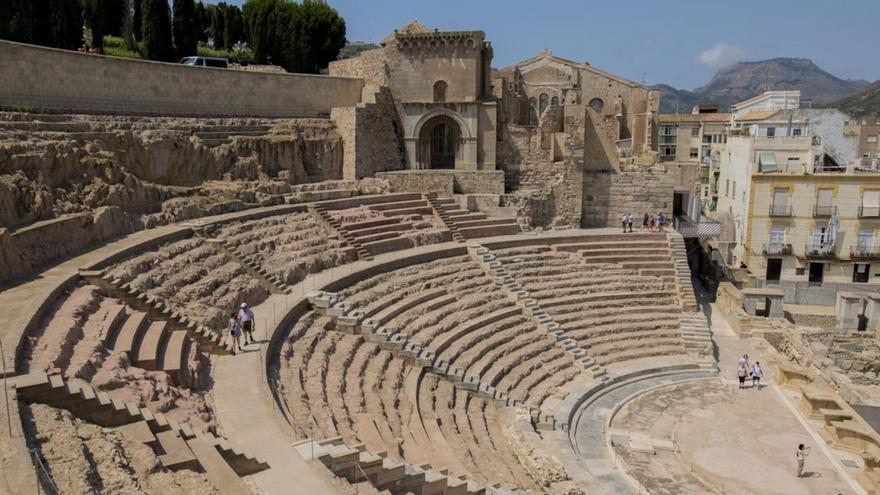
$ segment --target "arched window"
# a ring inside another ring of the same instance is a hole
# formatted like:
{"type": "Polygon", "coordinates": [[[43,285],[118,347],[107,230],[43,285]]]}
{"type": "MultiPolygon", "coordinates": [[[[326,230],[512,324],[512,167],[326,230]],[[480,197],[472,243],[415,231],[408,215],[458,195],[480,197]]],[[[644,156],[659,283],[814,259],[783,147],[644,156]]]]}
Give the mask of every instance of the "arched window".
{"type": "Polygon", "coordinates": [[[436,103],[441,103],[446,101],[446,95],[448,84],[444,81],[440,80],[435,83],[433,89],[433,101],[436,103]]]}
{"type": "Polygon", "coordinates": [[[536,99],[533,97],[529,99],[529,125],[535,126],[538,122],[537,105],[536,99]]]}
{"type": "Polygon", "coordinates": [[[551,106],[559,106],[559,98],[556,96],[555,96],[551,98],[551,106]]]}
{"type": "Polygon", "coordinates": [[[547,108],[549,103],[549,99],[547,94],[543,92],[540,96],[540,98],[539,115],[543,115],[544,112],[547,108]]]}
{"type": "Polygon", "coordinates": [[[604,107],[604,103],[601,99],[597,98],[592,98],[589,103],[590,107],[594,109],[596,112],[601,113],[604,107]]]}

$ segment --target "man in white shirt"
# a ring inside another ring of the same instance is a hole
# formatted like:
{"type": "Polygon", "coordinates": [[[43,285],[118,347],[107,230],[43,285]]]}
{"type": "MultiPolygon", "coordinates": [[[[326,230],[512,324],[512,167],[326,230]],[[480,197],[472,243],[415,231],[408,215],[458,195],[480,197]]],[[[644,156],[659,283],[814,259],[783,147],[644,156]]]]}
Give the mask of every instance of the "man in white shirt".
{"type": "Polygon", "coordinates": [[[245,344],[254,342],[253,334],[254,326],[254,314],[253,312],[247,303],[242,303],[238,313],[239,321],[241,322],[242,328],[245,338],[245,344]]]}

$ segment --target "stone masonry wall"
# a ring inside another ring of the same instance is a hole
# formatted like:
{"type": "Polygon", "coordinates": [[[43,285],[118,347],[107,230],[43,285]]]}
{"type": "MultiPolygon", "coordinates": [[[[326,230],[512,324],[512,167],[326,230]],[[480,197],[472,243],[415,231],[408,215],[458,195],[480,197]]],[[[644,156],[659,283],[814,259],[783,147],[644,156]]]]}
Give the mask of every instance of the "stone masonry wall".
{"type": "Polygon", "coordinates": [[[0,73],[0,106],[75,112],[209,116],[241,116],[286,117],[327,116],[333,107],[349,107],[360,103],[364,81],[359,79],[299,74],[280,74],[185,66],[176,64],[103,56],[4,41],[0,41],[0,59],[4,68],[0,73]]]}
{"type": "Polygon", "coordinates": [[[399,120],[392,97],[388,89],[371,86],[365,89],[374,93],[366,103],[353,107],[334,108],[330,115],[344,141],[343,164],[343,178],[349,180],[371,177],[379,172],[400,170],[404,169],[404,152],[399,120]]]}
{"type": "Polygon", "coordinates": [[[653,167],[644,167],[634,166],[621,171],[603,170],[592,170],[584,171],[582,221],[583,227],[602,227],[619,225],[623,213],[633,213],[635,224],[646,213],[657,214],[662,212],[671,220],[675,182],[675,176],[660,164],[653,167]]]}

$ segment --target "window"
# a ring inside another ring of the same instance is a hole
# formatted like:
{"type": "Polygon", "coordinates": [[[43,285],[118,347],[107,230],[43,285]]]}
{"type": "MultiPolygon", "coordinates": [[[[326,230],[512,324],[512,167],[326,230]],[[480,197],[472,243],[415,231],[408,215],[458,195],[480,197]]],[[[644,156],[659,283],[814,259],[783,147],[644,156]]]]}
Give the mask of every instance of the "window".
{"type": "Polygon", "coordinates": [[[601,99],[597,98],[594,98],[590,100],[589,105],[592,109],[599,113],[602,113],[604,107],[604,103],[601,99]]]}
{"type": "Polygon", "coordinates": [[[786,171],[798,171],[800,164],[800,158],[796,157],[787,157],[786,171]]]}
{"type": "Polygon", "coordinates": [[[539,115],[543,115],[549,104],[549,98],[547,94],[542,94],[540,95],[539,104],[539,115]]]}
{"type": "Polygon", "coordinates": [[[866,217],[875,217],[880,216],[880,190],[865,190],[863,194],[861,216],[866,217]]]}
{"type": "Polygon", "coordinates": [[[856,252],[863,255],[870,254],[873,248],[874,230],[870,228],[861,228],[858,233],[858,236],[856,242],[856,252]]]}
{"type": "Polygon", "coordinates": [[[690,148],[689,151],[689,157],[692,158],[698,158],[699,154],[699,152],[698,148],[690,148]]]}
{"type": "Polygon", "coordinates": [[[759,172],[771,172],[778,170],[774,152],[760,152],[758,157],[759,167],[759,172]]]}
{"type": "Polygon", "coordinates": [[[789,212],[788,201],[788,196],[789,192],[788,188],[774,188],[773,193],[773,201],[771,205],[771,215],[778,216],[788,216],[789,212]]]}
{"type": "Polygon", "coordinates": [[[852,283],[867,283],[869,278],[870,264],[860,264],[856,263],[858,264],[854,264],[853,275],[852,283]]]}
{"type": "Polygon", "coordinates": [[[559,98],[555,96],[551,98],[551,106],[559,106],[559,98]]]}
{"type": "Polygon", "coordinates": [[[786,237],[785,227],[781,225],[775,225],[770,228],[769,241],[767,253],[776,255],[783,254],[786,237]]]}
{"type": "Polygon", "coordinates": [[[774,138],[776,133],[776,131],[775,127],[768,127],[766,130],[766,137],[770,138],[774,138]]]}
{"type": "Polygon", "coordinates": [[[699,127],[692,127],[691,130],[691,136],[694,137],[698,137],[700,133],[700,131],[699,127]]]}
{"type": "Polygon", "coordinates": [[[802,136],[802,129],[798,128],[794,128],[791,135],[795,137],[802,136]]]}
{"type": "Polygon", "coordinates": [[[729,197],[729,193],[730,181],[729,179],[726,179],[725,186],[725,197],[729,197]]]}
{"type": "Polygon", "coordinates": [[[736,195],[736,183],[737,182],[733,181],[732,186],[732,192],[731,196],[735,199],[736,195]]]}
{"type": "Polygon", "coordinates": [[[529,99],[529,125],[535,126],[538,122],[537,105],[536,99],[533,97],[529,99]]]}
{"type": "Polygon", "coordinates": [[[436,103],[441,103],[446,101],[446,95],[448,86],[445,81],[440,80],[434,83],[433,90],[433,101],[436,103]]]}
{"type": "MultiPolygon", "coordinates": [[[[675,134],[674,129],[674,127],[669,125],[665,125],[662,129],[662,134],[665,135],[673,135],[675,134]]],[[[591,107],[592,105],[592,101],[591,102],[591,107]]]]}
{"type": "Polygon", "coordinates": [[[703,135],[702,142],[705,144],[709,144],[713,143],[713,138],[716,136],[712,135],[703,135]]]}

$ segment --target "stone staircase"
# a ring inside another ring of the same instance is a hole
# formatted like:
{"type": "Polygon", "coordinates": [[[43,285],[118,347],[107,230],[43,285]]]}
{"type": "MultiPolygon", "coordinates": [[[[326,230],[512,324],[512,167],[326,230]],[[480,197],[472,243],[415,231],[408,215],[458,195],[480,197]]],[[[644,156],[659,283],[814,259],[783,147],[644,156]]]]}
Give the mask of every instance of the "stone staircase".
{"type": "Polygon", "coordinates": [[[177,311],[173,311],[159,299],[149,295],[128,283],[124,283],[103,270],[80,270],[80,276],[88,282],[101,288],[111,297],[119,299],[135,310],[145,313],[148,318],[154,322],[166,322],[168,327],[174,327],[185,330],[189,337],[193,338],[203,350],[215,354],[227,354],[231,352],[232,343],[225,332],[217,332],[190,319],[177,311]]]}
{"type": "Polygon", "coordinates": [[[385,452],[374,453],[368,452],[363,444],[349,446],[344,444],[340,437],[320,441],[306,440],[295,443],[294,447],[304,460],[318,460],[334,474],[352,483],[357,483],[367,480],[379,491],[395,493],[410,493],[428,495],[483,495],[487,493],[500,495],[512,493],[499,487],[485,488],[474,481],[449,475],[446,470],[436,470],[429,464],[416,465],[389,460],[385,452]]]}
{"type": "MultiPolygon", "coordinates": [[[[223,239],[206,238],[206,242],[214,245],[229,258],[241,265],[253,276],[262,282],[272,293],[279,294],[290,294],[292,289],[285,284],[277,275],[270,273],[267,269],[257,262],[257,258],[254,254],[249,256],[242,253],[239,248],[235,246],[223,239]]],[[[203,235],[198,230],[196,234],[203,235]]]]}
{"type": "Polygon", "coordinates": [[[373,257],[358,240],[355,236],[343,228],[340,222],[332,218],[323,205],[311,204],[306,207],[310,214],[321,224],[347,245],[354,248],[359,260],[371,261],[373,257]]]}
{"type": "Polygon", "coordinates": [[[674,261],[677,287],[682,306],[683,312],[691,312],[696,311],[698,307],[691,279],[691,272],[688,264],[686,247],[682,236],[677,233],[668,233],[668,239],[670,252],[674,261]]]}
{"type": "Polygon", "coordinates": [[[699,354],[711,354],[712,348],[711,330],[704,314],[700,312],[693,312],[689,313],[682,313],[681,318],[682,337],[686,348],[694,351],[699,354]]]}
{"type": "Polygon", "coordinates": [[[224,439],[209,433],[194,430],[190,425],[168,420],[163,414],[140,407],[133,403],[125,403],[111,398],[107,393],[98,391],[89,385],[67,382],[59,375],[50,375],[40,372],[15,377],[10,382],[17,398],[26,402],[45,404],[70,411],[76,417],[103,427],[116,428],[123,436],[150,446],[157,454],[164,467],[173,471],[184,469],[205,473],[208,479],[223,493],[250,493],[240,478],[270,468],[267,464],[234,448],[224,439]]]}
{"type": "Polygon", "coordinates": [[[430,203],[434,211],[435,215],[452,234],[453,240],[457,242],[465,242],[465,238],[461,233],[458,227],[455,226],[454,223],[449,215],[448,209],[455,204],[455,200],[448,198],[440,199],[435,191],[424,195],[425,199],[430,203]]]}
{"type": "Polygon", "coordinates": [[[520,234],[522,230],[516,218],[492,218],[481,212],[472,212],[459,208],[455,200],[451,198],[437,198],[436,193],[430,193],[426,195],[437,213],[449,229],[464,239],[520,234]]]}

